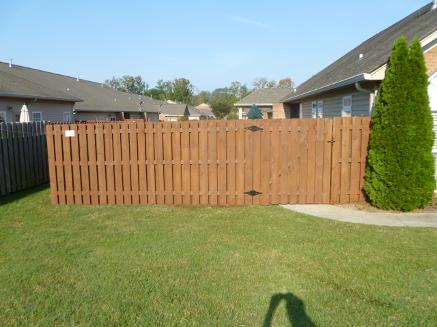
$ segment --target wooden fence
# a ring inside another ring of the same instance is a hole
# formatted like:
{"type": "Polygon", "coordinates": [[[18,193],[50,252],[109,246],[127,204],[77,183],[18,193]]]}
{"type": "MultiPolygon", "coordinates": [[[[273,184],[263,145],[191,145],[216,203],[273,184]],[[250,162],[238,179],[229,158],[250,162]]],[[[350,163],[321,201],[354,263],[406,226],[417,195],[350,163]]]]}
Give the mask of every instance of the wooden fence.
{"type": "Polygon", "coordinates": [[[47,125],[50,179],[53,204],[153,204],[186,205],[229,205],[307,203],[349,203],[363,200],[362,190],[367,154],[370,120],[369,116],[348,118],[272,120],[163,122],[116,122],[103,124],[47,125]]]}
{"type": "Polygon", "coordinates": [[[47,145],[45,133],[45,124],[41,122],[34,122],[30,123],[0,123],[0,195],[3,195],[22,190],[48,182],[49,178],[47,159],[47,145]]]}

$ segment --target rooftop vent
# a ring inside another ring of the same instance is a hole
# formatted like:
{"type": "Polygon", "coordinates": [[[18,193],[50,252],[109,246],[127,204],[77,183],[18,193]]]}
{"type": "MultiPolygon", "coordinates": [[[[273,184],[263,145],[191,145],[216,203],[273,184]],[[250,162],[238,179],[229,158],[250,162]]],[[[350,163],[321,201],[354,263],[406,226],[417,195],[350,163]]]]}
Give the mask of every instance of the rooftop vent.
{"type": "Polygon", "coordinates": [[[77,83],[78,82],[80,81],[79,74],[76,79],[77,83]]]}
{"type": "Polygon", "coordinates": [[[437,9],[437,0],[434,0],[432,4],[431,10],[437,9]]]}
{"type": "Polygon", "coordinates": [[[362,60],[364,58],[364,54],[362,53],[360,53],[359,56],[359,60],[362,60]]]}
{"type": "Polygon", "coordinates": [[[9,64],[10,69],[12,67],[12,63],[13,59],[10,59],[9,64]]]}

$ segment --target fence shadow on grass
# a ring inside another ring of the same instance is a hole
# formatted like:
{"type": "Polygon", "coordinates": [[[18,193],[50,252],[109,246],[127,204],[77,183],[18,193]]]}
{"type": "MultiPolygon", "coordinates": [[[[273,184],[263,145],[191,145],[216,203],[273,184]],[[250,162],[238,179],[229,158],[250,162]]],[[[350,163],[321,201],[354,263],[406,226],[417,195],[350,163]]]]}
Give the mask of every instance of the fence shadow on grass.
{"type": "Polygon", "coordinates": [[[49,184],[44,184],[30,188],[26,190],[8,194],[3,196],[0,196],[0,206],[5,205],[12,202],[17,201],[28,196],[32,194],[49,188],[49,184]]]}
{"type": "Polygon", "coordinates": [[[289,321],[293,327],[316,327],[316,325],[306,313],[305,308],[304,302],[300,299],[291,293],[279,293],[271,296],[270,304],[262,327],[268,327],[272,326],[272,322],[276,309],[280,305],[282,301],[285,301],[287,314],[289,321]]]}

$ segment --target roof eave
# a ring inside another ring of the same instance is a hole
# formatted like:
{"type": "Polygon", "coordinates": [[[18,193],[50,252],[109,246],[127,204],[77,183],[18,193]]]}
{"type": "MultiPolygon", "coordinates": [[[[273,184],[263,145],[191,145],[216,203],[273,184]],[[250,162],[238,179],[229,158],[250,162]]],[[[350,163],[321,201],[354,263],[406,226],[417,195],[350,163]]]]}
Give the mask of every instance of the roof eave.
{"type": "Polygon", "coordinates": [[[15,98],[29,99],[36,100],[47,100],[54,101],[75,102],[83,102],[83,100],[78,98],[67,98],[51,96],[46,96],[32,95],[26,94],[6,93],[0,93],[0,97],[15,98]]]}
{"type": "Polygon", "coordinates": [[[283,100],[284,103],[298,100],[312,96],[329,91],[354,84],[354,83],[359,82],[366,80],[380,80],[380,78],[375,78],[372,74],[362,73],[351,77],[328,85],[323,86],[323,87],[306,92],[295,96],[292,96],[283,100]]]}

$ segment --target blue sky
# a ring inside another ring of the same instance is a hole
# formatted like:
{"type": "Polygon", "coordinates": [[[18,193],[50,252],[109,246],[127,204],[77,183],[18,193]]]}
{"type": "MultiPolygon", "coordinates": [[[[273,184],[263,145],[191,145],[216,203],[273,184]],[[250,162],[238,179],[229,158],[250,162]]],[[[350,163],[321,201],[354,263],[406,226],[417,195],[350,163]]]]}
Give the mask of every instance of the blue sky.
{"type": "Polygon", "coordinates": [[[300,83],[369,37],[424,5],[428,1],[410,0],[322,1],[318,0],[304,1],[281,0],[259,1],[170,1],[96,1],[88,0],[54,1],[42,0],[36,1],[4,0],[0,25],[0,61],[7,61],[11,58],[17,64],[97,81],[124,74],[141,75],[152,86],[158,79],[189,78],[198,89],[211,89],[228,85],[232,81],[237,80],[251,85],[253,80],[258,77],[278,79],[288,76],[300,83]]]}

